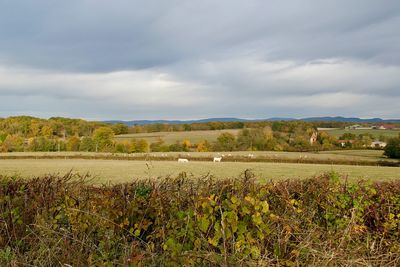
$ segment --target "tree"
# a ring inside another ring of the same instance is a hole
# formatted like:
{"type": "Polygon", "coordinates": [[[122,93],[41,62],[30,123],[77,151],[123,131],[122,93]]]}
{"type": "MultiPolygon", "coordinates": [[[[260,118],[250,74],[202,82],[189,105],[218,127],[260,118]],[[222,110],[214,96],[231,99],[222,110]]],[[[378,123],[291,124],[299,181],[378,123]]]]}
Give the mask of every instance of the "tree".
{"type": "Polygon", "coordinates": [[[83,137],[81,141],[80,148],[79,146],[80,151],[84,151],[89,152],[95,151],[95,145],[93,139],[90,137],[83,137]]]}
{"type": "Polygon", "coordinates": [[[352,133],[344,133],[343,135],[338,138],[341,140],[354,140],[356,137],[356,135],[352,133]]]}
{"type": "Polygon", "coordinates": [[[7,152],[16,152],[23,151],[23,147],[24,139],[18,135],[8,135],[2,143],[2,151],[7,152]]]}
{"type": "Polygon", "coordinates": [[[112,126],[112,130],[113,130],[115,135],[126,134],[128,134],[129,130],[129,127],[127,125],[123,124],[116,124],[112,126]]]}
{"type": "Polygon", "coordinates": [[[80,142],[81,144],[80,138],[76,136],[71,136],[73,137],[68,138],[66,146],[68,151],[79,151],[80,147],[80,142]]]}
{"type": "Polygon", "coordinates": [[[233,151],[236,147],[236,139],[234,135],[228,132],[225,132],[221,134],[220,135],[217,139],[217,149],[223,151],[233,151]]]}
{"type": "Polygon", "coordinates": [[[115,146],[115,152],[120,153],[129,153],[131,148],[131,146],[130,142],[126,141],[122,141],[124,142],[117,142],[115,146]]]}
{"type": "Polygon", "coordinates": [[[400,158],[400,135],[398,138],[394,138],[390,139],[386,146],[384,150],[384,155],[388,156],[390,158],[400,158]]]}
{"type": "Polygon", "coordinates": [[[135,151],[133,152],[141,153],[145,153],[149,151],[149,145],[147,141],[143,139],[140,139],[135,142],[135,151]]]}
{"type": "Polygon", "coordinates": [[[96,151],[102,151],[109,150],[109,148],[113,146],[114,133],[112,129],[108,127],[99,127],[94,131],[93,136],[93,140],[95,145],[96,151]]]}
{"type": "Polygon", "coordinates": [[[52,137],[53,135],[53,129],[49,126],[45,125],[47,126],[42,127],[41,131],[41,135],[47,137],[52,137]]]}
{"type": "Polygon", "coordinates": [[[191,144],[189,140],[184,140],[182,143],[183,152],[184,151],[189,151],[191,146],[191,144]]]}
{"type": "Polygon", "coordinates": [[[158,140],[158,141],[151,144],[150,146],[150,150],[153,152],[167,152],[169,151],[169,147],[166,145],[165,145],[163,140],[161,139],[158,140]]]}
{"type": "Polygon", "coordinates": [[[206,140],[205,140],[201,142],[197,145],[197,152],[209,152],[211,149],[211,147],[208,141],[206,140]]]}

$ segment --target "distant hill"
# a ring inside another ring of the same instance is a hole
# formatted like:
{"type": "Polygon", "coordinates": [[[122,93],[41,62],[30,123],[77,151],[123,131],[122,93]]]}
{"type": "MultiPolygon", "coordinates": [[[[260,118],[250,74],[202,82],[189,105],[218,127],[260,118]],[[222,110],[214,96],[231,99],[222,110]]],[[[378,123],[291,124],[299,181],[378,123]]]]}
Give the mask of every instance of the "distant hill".
{"type": "Polygon", "coordinates": [[[400,123],[400,119],[392,119],[386,120],[379,118],[364,119],[353,117],[355,118],[349,118],[337,116],[338,117],[311,117],[299,119],[289,118],[282,118],[276,117],[265,119],[256,119],[252,120],[248,119],[232,118],[212,118],[196,120],[134,120],[130,121],[116,120],[112,120],[104,121],[105,123],[118,124],[125,124],[129,126],[137,125],[160,124],[189,124],[196,123],[219,122],[237,122],[272,121],[283,121],[298,120],[310,122],[321,121],[332,121],[343,122],[366,123],[387,123],[391,122],[400,123]]]}

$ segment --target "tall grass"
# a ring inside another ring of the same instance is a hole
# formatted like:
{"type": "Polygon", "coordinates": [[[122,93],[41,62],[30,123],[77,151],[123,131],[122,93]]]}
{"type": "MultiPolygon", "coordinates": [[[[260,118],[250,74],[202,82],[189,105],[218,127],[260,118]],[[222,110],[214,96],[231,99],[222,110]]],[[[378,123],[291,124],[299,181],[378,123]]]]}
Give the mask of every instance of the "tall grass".
{"type": "Polygon", "coordinates": [[[250,172],[245,172],[240,178],[232,180],[222,180],[207,176],[189,180],[183,172],[179,177],[135,182],[110,186],[95,186],[88,183],[89,176],[82,177],[69,174],[63,177],[50,176],[26,180],[9,177],[0,177],[0,265],[23,266],[185,266],[201,265],[216,266],[268,266],[363,265],[400,266],[400,182],[358,183],[340,182],[339,176],[333,173],[305,180],[292,180],[259,184],[250,172]]]}

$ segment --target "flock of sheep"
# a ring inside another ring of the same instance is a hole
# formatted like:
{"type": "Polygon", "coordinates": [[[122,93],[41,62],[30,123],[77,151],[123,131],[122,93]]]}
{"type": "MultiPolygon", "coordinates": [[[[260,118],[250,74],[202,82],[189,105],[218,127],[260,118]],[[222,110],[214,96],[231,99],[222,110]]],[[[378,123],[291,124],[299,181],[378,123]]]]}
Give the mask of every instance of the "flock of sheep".
{"type": "MultiPolygon", "coordinates": [[[[188,163],[189,161],[188,159],[184,158],[178,158],[178,163],[188,163]]],[[[218,157],[214,157],[213,159],[213,162],[221,162],[224,155],[218,157]]],[[[254,154],[249,154],[248,156],[249,158],[253,158],[255,157],[254,154]]],[[[231,154],[227,155],[230,156],[231,156],[231,154]]]]}

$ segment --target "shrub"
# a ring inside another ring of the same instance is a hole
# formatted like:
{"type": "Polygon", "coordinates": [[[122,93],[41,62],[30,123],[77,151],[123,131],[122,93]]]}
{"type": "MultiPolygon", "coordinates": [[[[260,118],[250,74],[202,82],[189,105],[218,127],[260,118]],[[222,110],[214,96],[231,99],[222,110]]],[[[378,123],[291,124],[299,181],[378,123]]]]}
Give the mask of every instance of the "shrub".
{"type": "Polygon", "coordinates": [[[342,182],[337,174],[329,174],[311,179],[263,183],[257,183],[251,173],[245,172],[239,180],[216,180],[212,177],[190,178],[184,173],[175,178],[159,180],[138,180],[131,183],[108,186],[93,186],[85,182],[85,178],[68,175],[64,177],[47,177],[25,180],[0,177],[0,263],[7,265],[48,266],[61,265],[82,266],[191,266],[195,265],[228,266],[258,265],[297,266],[336,264],[346,266],[358,264],[367,265],[400,265],[400,182],[382,182],[373,184],[366,182],[348,183],[342,182]]]}
{"type": "Polygon", "coordinates": [[[384,150],[384,155],[388,156],[390,158],[400,158],[400,137],[396,138],[394,138],[390,139],[386,146],[384,150]]]}

